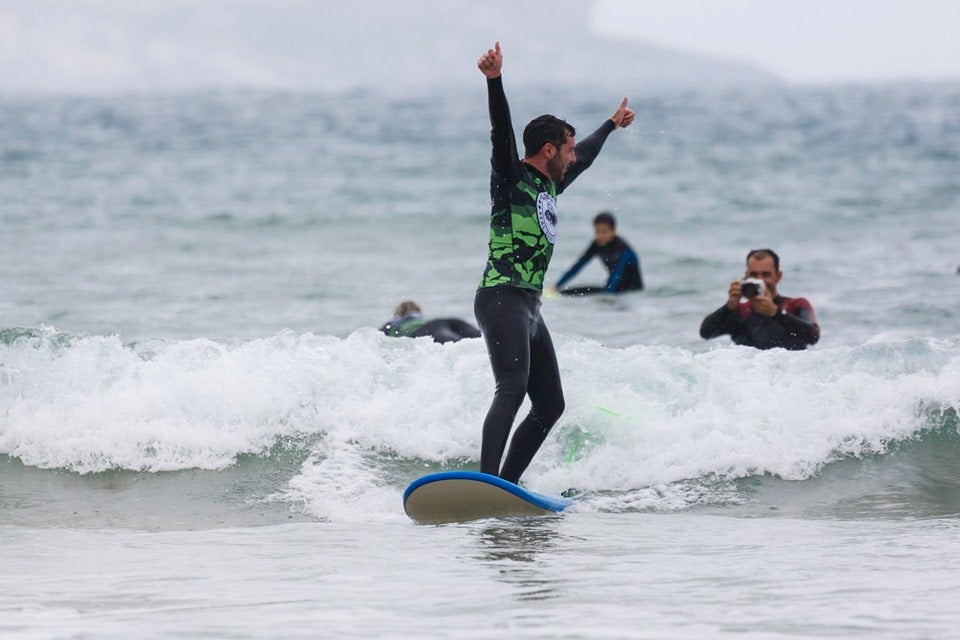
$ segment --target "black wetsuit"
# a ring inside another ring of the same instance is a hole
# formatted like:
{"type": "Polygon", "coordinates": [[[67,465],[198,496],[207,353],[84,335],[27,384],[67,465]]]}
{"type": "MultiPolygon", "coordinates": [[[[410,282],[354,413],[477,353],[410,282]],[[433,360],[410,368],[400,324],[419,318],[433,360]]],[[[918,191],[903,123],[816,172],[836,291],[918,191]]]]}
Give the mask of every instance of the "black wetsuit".
{"type": "Polygon", "coordinates": [[[437,343],[455,342],[465,338],[477,338],[481,335],[479,330],[472,325],[462,320],[454,318],[444,318],[425,321],[419,313],[392,318],[379,329],[390,337],[431,337],[437,343]]]}
{"type": "Polygon", "coordinates": [[[495,396],[484,422],[481,456],[481,470],[516,483],[564,410],[565,404],[557,359],[549,331],[540,313],[540,297],[534,292],[513,287],[503,286],[477,290],[475,301],[475,314],[484,334],[496,384],[495,396]],[[531,411],[517,427],[502,467],[500,463],[517,412],[526,394],[531,400],[531,411]]]}
{"type": "Polygon", "coordinates": [[[555,240],[558,220],[554,198],[594,161],[607,137],[617,127],[610,119],[576,146],[576,163],[568,168],[560,185],[519,159],[509,109],[500,78],[488,80],[488,103],[491,121],[492,160],[491,187],[492,210],[488,262],[475,298],[475,314],[485,340],[496,384],[495,395],[484,422],[480,470],[516,483],[564,410],[564,401],[557,360],[549,332],[540,314],[540,295],[555,240]],[[500,463],[517,412],[526,394],[531,398],[531,410],[517,428],[502,468],[500,463]]]}
{"type": "Polygon", "coordinates": [[[820,330],[812,306],[805,298],[789,298],[778,296],[773,299],[779,308],[776,316],[770,317],[754,312],[749,302],[742,302],[736,311],[731,310],[725,305],[708,316],[703,321],[700,330],[701,337],[707,339],[729,334],[736,344],[754,347],[759,349],[784,348],[790,350],[802,350],[818,341],[820,336],[820,330]]]}
{"type": "Polygon", "coordinates": [[[594,241],[572,267],[561,277],[556,286],[563,295],[579,295],[599,293],[617,293],[634,290],[643,290],[643,284],[639,258],[629,244],[616,235],[607,245],[600,246],[594,241]],[[590,286],[562,289],[563,285],[576,276],[583,267],[595,256],[600,258],[610,274],[607,283],[602,287],[590,286]]]}

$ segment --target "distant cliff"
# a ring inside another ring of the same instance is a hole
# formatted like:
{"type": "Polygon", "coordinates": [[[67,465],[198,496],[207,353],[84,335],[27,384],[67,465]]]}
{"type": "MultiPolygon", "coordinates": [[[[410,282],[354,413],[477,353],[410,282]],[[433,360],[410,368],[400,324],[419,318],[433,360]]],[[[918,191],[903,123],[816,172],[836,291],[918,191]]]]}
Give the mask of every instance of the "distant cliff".
{"type": "Polygon", "coordinates": [[[776,83],[778,78],[751,65],[690,54],[638,42],[606,38],[590,31],[590,5],[570,0],[487,1],[453,0],[354,0],[348,3],[299,0],[183,0],[167,3],[133,3],[116,0],[37,0],[0,5],[0,68],[5,69],[0,92],[144,92],[243,87],[341,91],[353,88],[379,88],[395,93],[431,87],[476,85],[475,58],[498,37],[503,44],[510,81],[538,85],[615,85],[631,91],[644,87],[709,87],[776,83]]]}

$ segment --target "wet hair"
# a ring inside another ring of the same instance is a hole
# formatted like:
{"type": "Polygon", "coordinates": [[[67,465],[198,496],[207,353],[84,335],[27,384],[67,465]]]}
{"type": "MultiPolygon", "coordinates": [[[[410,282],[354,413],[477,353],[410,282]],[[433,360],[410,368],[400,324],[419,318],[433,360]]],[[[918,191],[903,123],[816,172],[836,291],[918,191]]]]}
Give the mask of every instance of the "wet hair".
{"type": "Polygon", "coordinates": [[[552,115],[542,115],[529,122],[523,131],[523,141],[525,149],[525,156],[529,158],[536,155],[546,143],[552,144],[558,149],[563,145],[568,136],[575,136],[576,132],[573,126],[563,120],[552,115]]]}
{"type": "Polygon", "coordinates": [[[608,212],[600,212],[594,217],[593,222],[594,225],[598,225],[601,224],[609,226],[612,230],[616,228],[616,222],[615,218],[612,213],[608,212]]]}
{"type": "Polygon", "coordinates": [[[773,260],[776,273],[780,271],[780,260],[778,254],[771,249],[754,249],[747,254],[746,263],[748,263],[752,259],[762,260],[770,256],[773,260]]]}
{"type": "Polygon", "coordinates": [[[394,310],[394,315],[402,317],[411,313],[421,313],[422,311],[419,305],[415,301],[407,300],[400,303],[394,310]]]}

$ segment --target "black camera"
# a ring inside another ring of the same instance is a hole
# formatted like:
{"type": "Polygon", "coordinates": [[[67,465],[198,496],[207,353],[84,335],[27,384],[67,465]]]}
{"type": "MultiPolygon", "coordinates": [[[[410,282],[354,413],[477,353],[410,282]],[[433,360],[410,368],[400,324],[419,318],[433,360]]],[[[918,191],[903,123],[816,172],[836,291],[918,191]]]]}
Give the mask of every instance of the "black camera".
{"type": "Polygon", "coordinates": [[[749,299],[763,295],[765,292],[765,284],[762,279],[748,278],[742,281],[741,288],[741,294],[742,298],[749,299]]]}

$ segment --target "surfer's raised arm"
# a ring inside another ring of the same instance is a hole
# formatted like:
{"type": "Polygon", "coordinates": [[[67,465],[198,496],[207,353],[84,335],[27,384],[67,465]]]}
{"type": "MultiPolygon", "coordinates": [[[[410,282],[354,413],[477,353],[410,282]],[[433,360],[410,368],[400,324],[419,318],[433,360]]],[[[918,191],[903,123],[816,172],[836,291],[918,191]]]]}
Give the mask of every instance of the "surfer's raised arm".
{"type": "Polygon", "coordinates": [[[593,162],[599,154],[608,136],[618,128],[625,128],[631,125],[635,118],[635,112],[628,107],[628,98],[624,97],[613,115],[602,123],[598,129],[578,143],[575,150],[577,161],[568,168],[562,181],[558,186],[558,192],[562,193],[581,173],[591,166],[593,162]]]}
{"type": "Polygon", "coordinates": [[[491,161],[493,170],[504,178],[516,179],[520,162],[508,104],[504,91],[501,76],[503,57],[499,41],[494,48],[489,50],[478,59],[477,66],[487,79],[488,95],[488,105],[491,123],[491,132],[492,152],[491,161]]]}

